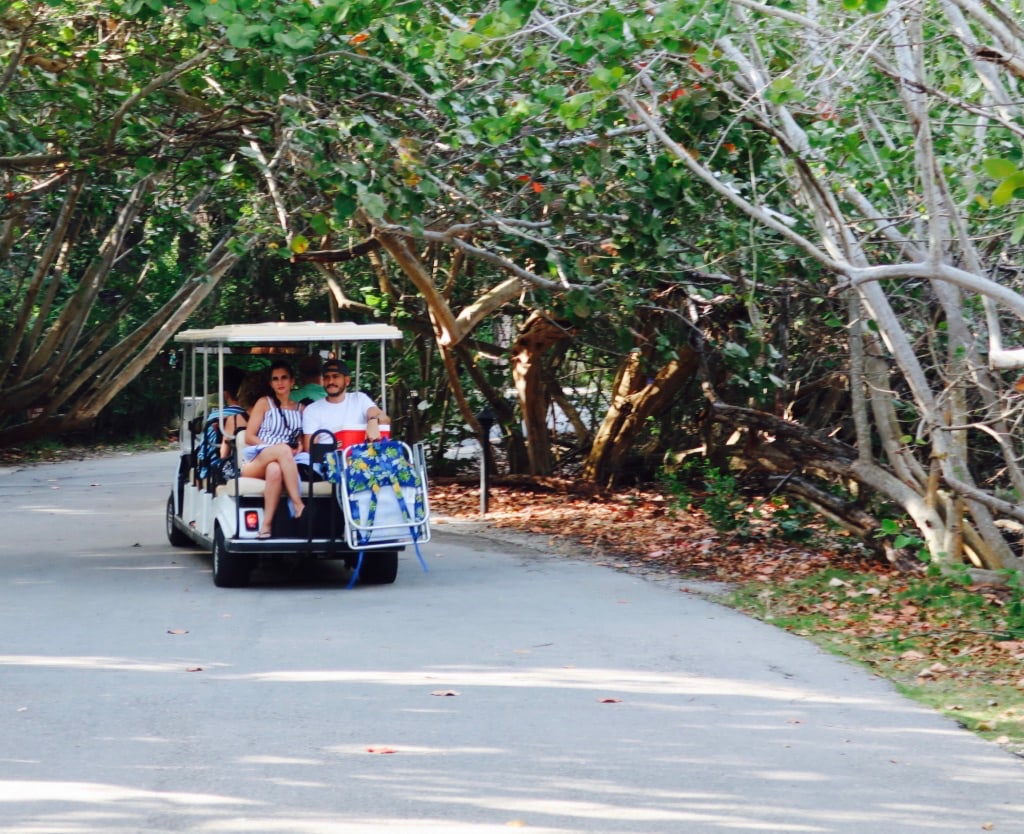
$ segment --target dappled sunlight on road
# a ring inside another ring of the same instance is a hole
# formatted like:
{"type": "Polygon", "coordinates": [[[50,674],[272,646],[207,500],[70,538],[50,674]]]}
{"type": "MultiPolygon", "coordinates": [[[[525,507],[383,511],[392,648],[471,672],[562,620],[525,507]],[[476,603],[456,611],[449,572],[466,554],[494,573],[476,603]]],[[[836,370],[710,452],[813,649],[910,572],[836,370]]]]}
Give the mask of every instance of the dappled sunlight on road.
{"type": "Polygon", "coordinates": [[[475,756],[508,755],[510,751],[506,748],[447,745],[430,747],[419,745],[401,743],[397,749],[384,744],[358,744],[332,745],[325,748],[327,753],[342,755],[360,755],[373,752],[390,753],[400,752],[403,758],[407,756],[475,756]]]}
{"type": "Polygon", "coordinates": [[[860,704],[871,705],[875,700],[817,692],[800,686],[694,675],[604,668],[563,668],[541,667],[507,669],[483,666],[426,667],[413,671],[387,671],[332,669],[259,672],[238,676],[242,680],[278,683],[357,683],[402,686],[443,682],[450,686],[520,688],[589,689],[621,694],[672,695],[723,695],[773,701],[790,701],[796,699],[806,702],[860,704]]]}
{"type": "MultiPolygon", "coordinates": [[[[546,798],[502,799],[474,794],[461,797],[445,797],[442,802],[468,805],[505,812],[510,815],[525,815],[531,818],[560,817],[578,820],[628,821],[637,822],[711,823],[751,831],[769,831],[776,828],[776,824],[753,818],[743,813],[737,813],[738,797],[724,797],[716,802],[709,802],[708,797],[695,797],[688,799],[681,795],[664,807],[638,804],[631,798],[621,804],[606,802],[546,798]]],[[[822,827],[789,824],[786,830],[791,832],[822,831],[822,827]]]]}
{"type": "MultiPolygon", "coordinates": [[[[0,666],[16,666],[61,669],[104,671],[163,672],[181,673],[183,666],[182,662],[159,662],[136,660],[127,658],[94,656],[55,656],[33,655],[0,655],[0,666]]],[[[223,666],[227,664],[214,664],[223,666]]]]}
{"type": "MultiPolygon", "coordinates": [[[[283,834],[358,834],[388,828],[408,834],[451,832],[458,834],[483,834],[522,827],[534,832],[565,833],[589,829],[614,832],[618,823],[667,823],[712,825],[715,829],[753,832],[778,831],[777,823],[770,821],[782,808],[765,809],[767,815],[760,819],[736,810],[743,803],[741,797],[685,791],[646,796],[640,805],[634,790],[627,794],[609,784],[538,784],[531,790],[499,788],[495,793],[481,785],[458,784],[458,789],[439,790],[406,771],[398,771],[389,785],[378,778],[376,788],[400,795],[415,792],[416,801],[449,808],[433,818],[431,813],[417,813],[417,818],[345,815],[344,819],[308,811],[274,809],[261,802],[216,794],[146,790],[99,782],[41,781],[0,781],[0,811],[11,803],[31,805],[41,802],[89,807],[88,811],[54,810],[36,819],[34,825],[5,827],[5,834],[37,834],[45,831],[77,834],[144,830],[145,821],[155,815],[184,814],[176,825],[187,824],[189,831],[228,834],[255,834],[262,831],[283,834]],[[492,817],[494,822],[454,821],[444,816],[454,812],[464,817],[466,806],[475,809],[471,815],[492,817]],[[586,800],[558,798],[562,792],[577,794],[583,791],[608,798],[586,800]],[[259,820],[247,816],[258,812],[259,820]]],[[[786,831],[794,834],[829,831],[821,825],[787,823],[786,831]]],[[[335,789],[330,785],[296,782],[295,788],[335,789]]],[[[371,788],[364,782],[361,791],[371,788]]]]}
{"type": "Polygon", "coordinates": [[[0,803],[19,802],[41,802],[52,801],[99,804],[110,803],[155,802],[184,806],[254,805],[259,804],[251,800],[200,793],[145,790],[104,783],[56,781],[0,781],[0,803]]]}
{"type": "MultiPolygon", "coordinates": [[[[221,694],[214,702],[226,709],[173,728],[170,735],[93,736],[90,744],[127,751],[123,761],[105,762],[96,780],[19,779],[0,782],[0,813],[5,834],[374,834],[385,829],[410,834],[497,834],[519,826],[537,834],[620,834],[673,831],[682,834],[854,834],[897,830],[901,834],[977,830],[985,817],[943,807],[941,791],[899,802],[846,782],[828,762],[854,754],[878,768],[878,780],[908,770],[899,757],[907,733],[945,736],[945,724],[923,730],[882,699],[825,694],[792,679],[776,682],[608,667],[502,667],[464,664],[424,666],[416,670],[334,668],[235,672],[235,664],[220,662],[187,679],[221,694]],[[203,727],[234,727],[230,703],[267,705],[268,717],[295,714],[297,735],[279,738],[265,733],[232,755],[204,736],[203,727]],[[313,737],[303,732],[301,716],[309,703],[334,702],[339,721],[320,724],[313,737]],[[524,727],[516,718],[527,701],[550,708],[550,725],[542,712],[526,712],[543,726],[524,727]],[[650,709],[662,716],[652,730],[638,717],[650,709]],[[397,701],[380,696],[381,687],[405,689],[397,701]],[[593,733],[581,735],[574,729],[575,721],[592,722],[593,733]],[[141,750],[157,746],[165,752],[155,757],[141,750]]],[[[101,678],[124,672],[182,672],[182,664],[112,656],[0,655],[0,666],[93,672],[101,678]]],[[[962,757],[956,769],[963,780],[1015,785],[1019,773],[995,769],[990,759],[962,757]]],[[[44,763],[23,761],[22,768],[39,768],[44,763]]],[[[1005,813],[1024,813],[1006,803],[1005,813]]],[[[190,689],[177,692],[190,703],[190,689]]]]}
{"type": "MultiPolygon", "coordinates": [[[[782,803],[770,805],[753,804],[739,792],[684,789],[669,791],[598,780],[574,779],[537,779],[528,787],[501,784],[499,779],[484,771],[471,783],[398,764],[373,776],[354,774],[353,790],[393,795],[398,804],[411,800],[421,804],[416,814],[364,815],[355,810],[328,814],[301,807],[280,808],[269,803],[214,793],[146,790],[103,782],[47,781],[0,781],[0,810],[13,824],[4,828],[5,834],[113,834],[157,831],[156,818],[162,821],[159,831],[186,831],[202,834],[367,834],[385,829],[410,834],[493,834],[522,827],[536,834],[578,834],[583,831],[620,832],[644,830],[637,825],[677,826],[677,831],[821,834],[838,831],[928,831],[930,819],[941,819],[942,809],[934,804],[893,803],[873,809],[832,807],[825,809],[796,811],[791,789],[782,803]],[[46,802],[51,810],[22,825],[3,811],[13,804],[29,807],[46,802]],[[88,806],[82,811],[66,806],[88,806]]],[[[337,792],[337,785],[277,778],[266,780],[303,791],[337,792]]],[[[290,765],[315,763],[299,760],[272,763],[290,765]]],[[[761,774],[762,778],[783,774],[761,774]]]]}
{"type": "Polygon", "coordinates": [[[250,756],[244,756],[239,759],[240,763],[245,764],[268,765],[298,766],[307,765],[316,766],[322,764],[322,760],[312,758],[290,757],[254,754],[250,756]]]}
{"type": "MultiPolygon", "coordinates": [[[[274,834],[378,834],[383,828],[404,834],[498,834],[509,834],[510,830],[527,827],[515,821],[488,823],[463,822],[444,819],[424,819],[420,816],[412,817],[356,817],[346,814],[344,820],[300,814],[285,819],[271,820],[220,821],[208,824],[197,830],[203,834],[260,834],[265,831],[274,834]]],[[[539,826],[530,824],[528,828],[529,834],[578,834],[577,828],[570,828],[539,826]]]]}
{"type": "Polygon", "coordinates": [[[90,517],[102,514],[102,512],[94,508],[87,508],[77,509],[52,505],[25,505],[17,508],[18,510],[33,513],[39,513],[51,515],[76,516],[90,517]]]}

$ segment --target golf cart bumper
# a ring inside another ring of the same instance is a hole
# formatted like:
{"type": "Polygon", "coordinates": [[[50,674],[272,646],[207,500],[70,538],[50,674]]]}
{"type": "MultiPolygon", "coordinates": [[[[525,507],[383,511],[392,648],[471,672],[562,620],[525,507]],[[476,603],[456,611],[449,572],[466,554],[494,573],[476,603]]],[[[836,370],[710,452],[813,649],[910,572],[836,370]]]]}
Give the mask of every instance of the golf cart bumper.
{"type": "MultiPolygon", "coordinates": [[[[338,559],[353,560],[358,552],[350,548],[341,540],[313,540],[284,537],[267,539],[243,538],[230,538],[225,542],[231,554],[256,556],[267,555],[290,554],[306,555],[323,559],[338,559]]],[[[373,545],[369,550],[378,550],[401,551],[404,547],[404,542],[397,541],[391,542],[382,541],[373,545]]]]}

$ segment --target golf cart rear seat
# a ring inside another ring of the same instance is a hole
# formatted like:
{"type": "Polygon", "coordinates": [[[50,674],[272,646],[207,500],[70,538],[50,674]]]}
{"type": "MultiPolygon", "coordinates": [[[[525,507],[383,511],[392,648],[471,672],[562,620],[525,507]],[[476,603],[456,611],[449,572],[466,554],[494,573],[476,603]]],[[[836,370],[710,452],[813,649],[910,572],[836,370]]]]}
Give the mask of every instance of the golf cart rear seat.
{"type": "MultiPolygon", "coordinates": [[[[238,496],[262,496],[265,488],[265,480],[260,478],[248,477],[243,476],[229,481],[216,487],[215,496],[230,495],[235,495],[237,491],[238,496]]],[[[242,466],[243,453],[246,446],[246,433],[244,429],[236,435],[234,444],[239,470],[242,466]]],[[[333,495],[333,488],[330,482],[313,482],[312,496],[325,496],[329,497],[333,495]]],[[[306,482],[301,482],[301,489],[303,496],[308,495],[310,484],[306,482]]]]}
{"type": "Polygon", "coordinates": [[[263,479],[247,477],[241,477],[236,479],[232,479],[226,483],[218,485],[215,489],[215,493],[218,497],[226,494],[231,495],[236,495],[236,481],[237,483],[237,494],[241,496],[262,496],[265,488],[265,482],[263,479]]]}

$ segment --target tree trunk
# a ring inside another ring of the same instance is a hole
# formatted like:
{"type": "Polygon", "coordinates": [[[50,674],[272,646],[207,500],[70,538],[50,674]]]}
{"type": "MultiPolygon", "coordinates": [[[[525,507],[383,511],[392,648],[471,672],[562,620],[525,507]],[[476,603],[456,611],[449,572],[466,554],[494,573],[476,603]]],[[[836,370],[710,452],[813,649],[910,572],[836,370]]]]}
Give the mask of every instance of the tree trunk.
{"type": "Polygon", "coordinates": [[[596,434],[582,473],[584,479],[600,486],[612,486],[620,474],[624,460],[636,440],[643,431],[647,418],[658,414],[671,405],[683,386],[696,372],[699,364],[697,352],[690,347],[680,349],[676,358],[659,368],[653,378],[649,378],[644,355],[638,351],[630,353],[621,366],[614,385],[611,405],[596,434]]]}
{"type": "Polygon", "coordinates": [[[571,334],[565,327],[546,315],[535,311],[526,321],[511,348],[513,379],[519,400],[525,427],[530,474],[537,475],[549,475],[552,467],[551,442],[547,421],[549,403],[543,370],[544,355],[552,346],[565,339],[570,338],[571,334]]]}

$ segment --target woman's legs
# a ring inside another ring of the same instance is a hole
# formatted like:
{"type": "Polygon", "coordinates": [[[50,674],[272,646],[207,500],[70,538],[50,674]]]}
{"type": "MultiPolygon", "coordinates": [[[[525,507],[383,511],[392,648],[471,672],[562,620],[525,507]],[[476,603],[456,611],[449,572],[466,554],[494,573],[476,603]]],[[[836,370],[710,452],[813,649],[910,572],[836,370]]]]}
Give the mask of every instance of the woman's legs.
{"type": "Polygon", "coordinates": [[[264,493],[264,518],[260,531],[260,535],[270,535],[272,528],[272,522],[278,506],[282,490],[282,477],[281,468],[277,462],[273,461],[266,466],[264,477],[265,482],[264,493]]]}
{"type": "Polygon", "coordinates": [[[264,490],[265,504],[264,523],[260,533],[269,533],[271,525],[282,491],[286,491],[293,504],[294,518],[301,517],[304,507],[299,486],[299,476],[292,449],[284,443],[266,447],[249,463],[244,466],[241,474],[246,477],[265,478],[266,484],[264,490]]]}

